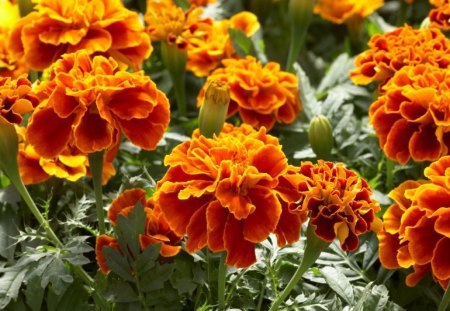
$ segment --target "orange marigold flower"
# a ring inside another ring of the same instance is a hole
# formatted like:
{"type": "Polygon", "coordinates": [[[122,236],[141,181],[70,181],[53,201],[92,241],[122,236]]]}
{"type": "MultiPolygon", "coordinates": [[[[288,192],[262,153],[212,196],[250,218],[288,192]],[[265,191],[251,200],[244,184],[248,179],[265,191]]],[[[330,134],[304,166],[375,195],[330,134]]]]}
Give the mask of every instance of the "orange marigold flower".
{"type": "Polygon", "coordinates": [[[9,39],[9,35],[10,29],[14,24],[14,23],[20,19],[19,9],[17,4],[12,4],[11,2],[4,0],[0,1],[0,77],[9,77],[16,78],[22,74],[27,73],[27,68],[23,65],[23,61],[18,60],[18,61],[13,60],[13,58],[7,44],[9,39]]]}
{"type": "Polygon", "coordinates": [[[208,4],[217,2],[217,0],[189,0],[189,2],[191,5],[204,6],[208,5],[208,4]]]}
{"type": "Polygon", "coordinates": [[[152,49],[148,35],[144,32],[144,28],[139,19],[137,13],[126,9],[121,0],[90,0],[76,1],[54,0],[36,0],[35,11],[22,18],[12,29],[9,45],[15,58],[18,59],[23,57],[26,65],[35,70],[42,70],[48,67],[64,53],[71,53],[84,48],[90,54],[99,53],[112,56],[118,60],[136,69],[142,61],[149,57],[152,49]]]}
{"type": "Polygon", "coordinates": [[[358,236],[370,230],[378,231],[381,226],[381,220],[374,215],[380,210],[378,202],[369,196],[373,193],[365,180],[357,176],[355,172],[345,168],[342,163],[335,164],[318,159],[317,165],[310,162],[302,162],[299,169],[300,176],[293,176],[290,181],[301,195],[300,199],[291,203],[290,208],[291,212],[297,212],[301,214],[308,212],[316,235],[327,242],[332,242],[337,236],[344,251],[353,251],[358,247],[359,241],[358,236]]]}
{"type": "MultiPolygon", "coordinates": [[[[153,202],[152,198],[146,200],[146,194],[145,189],[135,188],[126,190],[113,200],[108,211],[108,217],[113,225],[117,225],[118,216],[121,215],[125,217],[132,211],[137,203],[140,202],[144,208],[146,216],[146,221],[145,232],[139,236],[142,251],[151,244],[161,244],[160,255],[164,257],[176,256],[181,249],[180,243],[182,239],[170,229],[159,208],[155,208],[153,202]]],[[[114,247],[114,243],[117,243],[115,239],[105,235],[98,237],[96,247],[97,261],[102,271],[106,273],[110,270],[106,266],[103,253],[103,246],[114,247]]]]}
{"type": "Polygon", "coordinates": [[[166,156],[164,163],[169,166],[167,173],[158,183],[155,200],[173,231],[179,235],[187,235],[186,250],[192,253],[206,246],[214,252],[223,251],[227,252],[226,265],[246,268],[256,261],[255,244],[264,240],[276,230],[282,211],[281,205],[274,190],[278,183],[278,178],[287,171],[287,160],[276,138],[266,134],[265,127],[256,132],[247,125],[242,125],[239,129],[228,125],[223,132],[211,139],[206,138],[195,131],[191,139],[174,148],[171,154],[166,156]]]}
{"type": "MultiPolygon", "coordinates": [[[[357,68],[350,72],[350,76],[354,83],[365,85],[375,81],[379,81],[384,83],[403,67],[408,65],[413,66],[425,63],[429,63],[442,68],[447,68],[450,63],[450,41],[437,28],[427,29],[420,29],[416,30],[407,25],[383,34],[377,34],[372,37],[368,43],[369,49],[358,55],[355,62],[357,68]]],[[[384,91],[380,88],[380,92],[384,91]]]]}
{"type": "Polygon", "coordinates": [[[229,19],[225,19],[220,21],[216,21],[209,27],[201,31],[197,31],[195,37],[190,38],[188,48],[188,54],[187,69],[191,71],[198,77],[205,77],[220,64],[221,60],[228,58],[236,57],[236,53],[229,35],[229,29],[237,29],[241,30],[249,37],[256,33],[260,26],[256,16],[252,13],[248,12],[240,12],[229,19]]]}
{"type": "Polygon", "coordinates": [[[448,221],[450,217],[450,190],[449,186],[450,166],[450,156],[445,156],[430,165],[425,171],[425,176],[429,178],[430,182],[421,181],[417,182],[407,181],[391,192],[391,196],[395,202],[388,210],[384,217],[384,227],[379,233],[380,261],[386,268],[414,268],[414,272],[407,276],[406,282],[407,286],[415,286],[426,274],[431,273],[434,279],[445,289],[450,279],[450,265],[448,261],[448,250],[450,246],[450,232],[448,228],[448,221]]]}
{"type": "Polygon", "coordinates": [[[314,13],[319,14],[323,18],[337,24],[341,24],[355,18],[359,19],[363,19],[384,5],[384,0],[376,0],[372,1],[360,0],[343,0],[339,1],[331,0],[318,0],[314,8],[314,13]]]}
{"type": "Polygon", "coordinates": [[[200,33],[204,31],[205,27],[209,28],[212,21],[211,19],[202,19],[200,18],[203,13],[203,9],[193,6],[184,12],[182,8],[177,6],[172,0],[147,0],[147,11],[144,18],[148,26],[147,29],[151,37],[152,41],[166,41],[170,44],[175,44],[178,48],[183,50],[187,49],[190,40],[197,32],[200,33]]]}
{"type": "Polygon", "coordinates": [[[27,134],[29,142],[41,156],[52,158],[57,156],[70,145],[85,153],[89,153],[112,148],[119,142],[121,132],[134,144],[148,150],[154,149],[161,138],[169,122],[169,104],[167,98],[143,72],[131,73],[118,70],[118,65],[112,58],[108,59],[102,56],[95,56],[92,60],[87,51],[83,50],[72,54],[66,54],[50,68],[50,80],[40,85],[40,96],[49,98],[41,103],[30,119],[27,134]]]}
{"type": "Polygon", "coordinates": [[[450,29],[450,4],[449,0],[430,0],[430,3],[436,7],[429,12],[429,18],[431,23],[431,27],[436,27],[440,29],[446,30],[450,29]]]}
{"type": "Polygon", "coordinates": [[[39,100],[32,90],[31,83],[24,74],[18,78],[13,80],[9,77],[0,77],[0,122],[4,122],[19,125],[23,119],[22,115],[33,111],[35,107],[39,104],[39,100]]]}
{"type": "Polygon", "coordinates": [[[248,56],[244,59],[227,59],[222,61],[224,67],[216,70],[209,76],[197,99],[198,105],[202,103],[206,88],[211,80],[220,80],[226,82],[230,88],[230,94],[231,100],[229,105],[228,114],[229,117],[238,112],[244,122],[251,125],[256,128],[265,127],[270,130],[276,122],[290,124],[295,120],[302,106],[300,101],[297,77],[292,73],[281,71],[279,63],[269,62],[264,66],[252,56],[248,56]]]}
{"type": "Polygon", "coordinates": [[[369,110],[370,122],[374,127],[378,137],[380,145],[388,157],[402,164],[406,163],[411,158],[415,161],[435,160],[449,153],[450,141],[450,105],[450,85],[446,82],[450,77],[450,72],[430,64],[420,64],[422,65],[404,67],[393,76],[383,87],[383,95],[372,104],[369,110]]]}

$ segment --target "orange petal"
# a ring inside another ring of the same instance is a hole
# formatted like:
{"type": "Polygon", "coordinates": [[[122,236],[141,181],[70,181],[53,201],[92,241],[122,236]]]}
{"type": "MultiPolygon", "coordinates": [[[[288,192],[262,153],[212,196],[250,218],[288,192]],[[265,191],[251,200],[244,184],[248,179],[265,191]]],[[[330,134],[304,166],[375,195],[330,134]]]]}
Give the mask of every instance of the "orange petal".
{"type": "Polygon", "coordinates": [[[448,259],[448,252],[450,248],[450,238],[445,237],[440,239],[436,246],[431,264],[433,274],[437,279],[441,280],[445,280],[450,278],[450,262],[448,259]]]}
{"type": "Polygon", "coordinates": [[[421,126],[412,136],[409,143],[409,149],[411,153],[412,158],[416,161],[424,161],[428,160],[430,161],[438,159],[442,151],[441,145],[436,136],[434,128],[430,126],[428,127],[421,126]]]}
{"type": "Polygon", "coordinates": [[[96,248],[95,246],[96,256],[97,262],[101,271],[104,273],[108,273],[110,270],[106,265],[106,258],[105,258],[103,253],[103,249],[105,246],[113,248],[119,249],[119,247],[116,239],[104,234],[97,237],[96,242],[96,248]]]}
{"type": "Polygon", "coordinates": [[[224,234],[226,221],[229,214],[226,208],[221,205],[219,201],[216,200],[211,202],[207,208],[206,217],[207,215],[207,230],[208,238],[207,236],[209,250],[210,249],[215,252],[222,251],[224,248],[224,234]]]}
{"type": "Polygon", "coordinates": [[[387,137],[386,143],[384,147],[384,151],[389,158],[394,159],[401,164],[406,164],[410,158],[409,143],[411,137],[417,129],[418,126],[403,119],[400,119],[394,123],[387,137]]]}
{"type": "Polygon", "coordinates": [[[237,268],[245,268],[251,265],[256,262],[255,248],[254,244],[244,239],[242,232],[242,222],[237,220],[230,214],[227,220],[225,225],[224,240],[224,245],[227,252],[226,264],[230,266],[234,266],[237,268]]]}
{"type": "Polygon", "coordinates": [[[195,213],[191,217],[188,225],[186,229],[186,234],[188,237],[186,244],[186,250],[191,253],[193,253],[203,248],[207,243],[207,233],[206,210],[207,206],[206,204],[201,207],[195,211],[195,213]]]}
{"type": "Polygon", "coordinates": [[[76,126],[74,130],[75,142],[76,146],[84,153],[91,153],[102,150],[106,149],[112,145],[113,141],[113,129],[111,125],[105,120],[101,118],[99,114],[86,112],[81,119],[80,123],[76,126]]]}
{"type": "Polygon", "coordinates": [[[442,236],[434,231],[434,220],[426,217],[423,217],[415,227],[407,227],[405,233],[405,238],[409,240],[408,248],[411,255],[416,264],[423,265],[429,263],[433,257],[433,253],[436,243],[440,240],[442,236]],[[426,240],[426,243],[422,242],[426,240]]]}
{"type": "Polygon", "coordinates": [[[414,265],[414,272],[410,274],[406,277],[406,284],[411,287],[413,287],[417,285],[429,272],[430,274],[430,266],[431,265],[428,264],[424,265],[414,265]]]}
{"type": "Polygon", "coordinates": [[[398,234],[392,235],[383,230],[377,234],[379,242],[379,257],[380,261],[385,268],[390,269],[395,269],[400,268],[396,256],[398,250],[400,246],[399,243],[399,239],[398,234]]]}
{"type": "Polygon", "coordinates": [[[128,189],[121,193],[118,197],[113,200],[108,210],[108,218],[110,219],[111,223],[115,225],[117,221],[118,217],[122,210],[129,207],[134,207],[140,200],[143,206],[145,206],[145,198],[146,194],[145,190],[138,188],[133,189],[128,189]]]}

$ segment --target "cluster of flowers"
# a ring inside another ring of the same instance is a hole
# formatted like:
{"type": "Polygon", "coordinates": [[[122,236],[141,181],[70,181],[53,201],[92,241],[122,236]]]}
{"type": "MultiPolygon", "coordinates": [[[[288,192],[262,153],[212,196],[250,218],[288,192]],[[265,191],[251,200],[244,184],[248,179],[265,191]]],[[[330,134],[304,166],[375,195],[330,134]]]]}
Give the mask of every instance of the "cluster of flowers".
{"type": "Polygon", "coordinates": [[[404,165],[411,158],[415,161],[431,161],[448,154],[450,139],[448,128],[449,122],[449,112],[448,98],[450,94],[446,80],[450,63],[450,42],[440,30],[436,28],[422,29],[416,30],[406,25],[387,33],[373,36],[368,44],[370,49],[360,54],[356,59],[356,69],[351,72],[351,77],[356,84],[367,84],[374,81],[380,82],[378,90],[380,96],[371,106],[369,111],[370,119],[379,138],[380,145],[388,157],[404,165]]]}
{"type": "MultiPolygon", "coordinates": [[[[191,139],[174,148],[171,154],[166,156],[165,163],[169,168],[166,174],[159,182],[153,198],[154,203],[175,235],[187,237],[186,250],[191,253],[206,247],[215,252],[223,251],[227,253],[226,264],[240,268],[249,266],[256,261],[255,245],[263,241],[272,233],[276,235],[280,246],[298,241],[302,224],[309,216],[317,236],[328,242],[338,237],[344,250],[354,250],[358,245],[358,235],[371,230],[377,231],[382,223],[374,214],[380,210],[377,200],[370,198],[371,192],[366,181],[341,165],[330,162],[320,161],[316,164],[305,162],[298,167],[288,165],[286,157],[282,151],[277,138],[267,134],[264,127],[257,131],[245,124],[238,128],[226,123],[220,135],[207,139],[196,130],[191,139]]],[[[102,249],[97,246],[97,258],[103,258],[102,249]]],[[[159,239],[162,243],[173,245],[171,239],[159,239]]],[[[113,203],[110,209],[117,211],[117,203],[113,203]]]]}

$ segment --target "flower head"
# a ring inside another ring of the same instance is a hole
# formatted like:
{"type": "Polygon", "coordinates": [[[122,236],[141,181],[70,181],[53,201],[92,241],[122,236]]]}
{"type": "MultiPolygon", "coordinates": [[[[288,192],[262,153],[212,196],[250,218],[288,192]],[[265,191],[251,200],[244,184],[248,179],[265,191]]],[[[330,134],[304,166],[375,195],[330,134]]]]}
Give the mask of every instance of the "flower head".
{"type": "MultiPolygon", "coordinates": [[[[143,205],[146,216],[145,228],[144,233],[139,235],[139,241],[142,250],[153,244],[161,244],[160,255],[164,257],[176,256],[181,249],[180,243],[182,239],[170,229],[159,208],[155,208],[153,202],[153,198],[146,199],[146,193],[144,189],[136,188],[126,190],[113,200],[108,211],[108,217],[113,225],[117,225],[119,215],[126,217],[135,207],[139,202],[143,205]]],[[[110,271],[106,264],[106,260],[102,250],[104,246],[120,249],[116,239],[106,235],[102,235],[97,238],[96,251],[97,262],[101,270],[105,273],[110,271]]]]}
{"type": "Polygon", "coordinates": [[[39,104],[39,100],[32,90],[31,82],[27,79],[25,75],[23,75],[16,79],[12,79],[9,77],[0,77],[0,122],[19,125],[23,119],[22,115],[33,111],[35,107],[39,104]]]}
{"type": "Polygon", "coordinates": [[[122,133],[134,144],[145,149],[154,149],[161,138],[169,122],[169,103],[165,96],[148,77],[141,72],[133,73],[118,70],[118,65],[112,58],[108,59],[102,56],[96,56],[91,59],[87,51],[82,50],[73,54],[66,54],[50,68],[50,81],[40,84],[40,96],[46,98],[31,117],[27,133],[29,142],[41,156],[52,158],[58,155],[69,146],[75,147],[83,153],[91,153],[102,150],[113,148],[118,142],[122,133]]]}
{"type": "Polygon", "coordinates": [[[196,31],[196,36],[189,39],[187,69],[193,72],[196,76],[201,77],[208,76],[210,72],[216,68],[223,59],[235,57],[236,53],[229,34],[229,29],[234,29],[243,31],[245,35],[249,37],[256,33],[260,26],[256,16],[252,13],[244,11],[232,16],[230,19],[226,19],[219,21],[215,21],[208,27],[206,27],[200,31],[196,31]]]}
{"type": "Polygon", "coordinates": [[[19,59],[23,57],[26,65],[35,70],[42,70],[48,67],[64,53],[70,53],[84,48],[90,54],[100,53],[114,57],[119,61],[135,68],[150,55],[152,49],[148,35],[144,32],[144,28],[135,12],[126,9],[121,0],[88,0],[76,1],[54,0],[36,0],[35,11],[22,18],[12,29],[9,45],[15,58],[19,59]]]}
{"type": "Polygon", "coordinates": [[[425,175],[431,181],[409,181],[405,182],[391,192],[390,197],[394,199],[395,203],[389,207],[384,216],[383,230],[378,233],[380,260],[383,266],[392,269],[413,267],[414,272],[408,275],[405,282],[409,286],[414,286],[426,275],[431,273],[434,279],[445,289],[450,279],[450,266],[448,262],[448,250],[450,246],[450,235],[447,222],[450,218],[450,190],[449,186],[450,166],[450,157],[446,156],[433,163],[425,169],[425,175]]]}
{"type": "Polygon", "coordinates": [[[404,165],[411,158],[415,161],[435,160],[449,153],[450,141],[449,127],[450,123],[450,85],[447,81],[450,77],[450,71],[429,64],[420,64],[422,65],[404,67],[393,76],[383,87],[384,94],[372,104],[369,111],[370,121],[373,125],[378,136],[380,145],[388,157],[404,165]]]}
{"type": "Polygon", "coordinates": [[[337,24],[341,24],[346,22],[353,18],[363,19],[384,5],[384,0],[376,0],[372,1],[360,0],[343,0],[339,1],[331,0],[318,0],[316,6],[314,7],[314,11],[316,14],[320,14],[321,17],[330,21],[337,24]]]}
{"type": "Polygon", "coordinates": [[[152,41],[165,41],[171,44],[175,44],[179,49],[183,50],[187,49],[190,39],[195,36],[196,32],[201,32],[205,27],[209,27],[212,21],[209,19],[200,19],[203,12],[200,8],[193,6],[185,12],[171,0],[147,0],[147,11],[144,18],[148,26],[147,29],[151,37],[152,41]]]}
{"type": "Polygon", "coordinates": [[[422,29],[416,30],[407,25],[383,34],[377,34],[372,37],[368,43],[369,49],[358,55],[355,62],[357,68],[350,72],[350,76],[354,83],[364,85],[376,81],[385,83],[399,70],[405,66],[414,66],[420,64],[429,63],[437,67],[446,68],[450,65],[450,41],[437,29],[422,29]]]}
{"type": "Polygon", "coordinates": [[[431,24],[432,27],[436,27],[440,29],[446,30],[450,29],[450,2],[447,0],[430,0],[430,3],[436,7],[429,12],[429,17],[431,24]]]}
{"type": "Polygon", "coordinates": [[[375,215],[380,209],[378,202],[370,197],[372,192],[365,180],[357,176],[356,173],[346,168],[340,163],[336,164],[319,160],[316,165],[310,162],[303,162],[300,166],[298,174],[294,174],[288,179],[300,195],[300,198],[291,197],[290,211],[302,214],[309,211],[310,221],[316,235],[325,241],[332,242],[337,236],[344,251],[352,251],[356,249],[359,243],[358,236],[370,230],[378,231],[382,223],[375,215]]]}
{"type": "Polygon", "coordinates": [[[172,153],[165,158],[165,165],[169,165],[169,170],[159,183],[155,195],[155,200],[173,231],[179,235],[187,235],[186,248],[188,252],[194,252],[206,246],[214,252],[226,250],[227,254],[226,265],[240,267],[247,267],[256,261],[255,252],[255,244],[264,240],[276,229],[282,210],[274,190],[278,183],[278,178],[287,171],[287,160],[276,138],[266,134],[265,127],[256,132],[247,125],[236,128],[227,124],[221,134],[211,139],[206,138],[195,131],[191,140],[183,143],[173,149],[172,153]]]}
{"type": "MultiPolygon", "coordinates": [[[[228,117],[238,112],[244,122],[251,125],[256,128],[265,127],[270,130],[276,122],[289,124],[295,120],[301,108],[297,79],[295,75],[280,70],[280,65],[274,62],[270,62],[264,66],[252,56],[248,56],[244,59],[227,59],[223,61],[224,67],[216,70],[208,77],[208,81],[214,80],[220,80],[226,82],[230,88],[230,95],[231,99],[228,111],[228,117]]],[[[201,91],[198,97],[198,103],[202,102],[206,90],[207,82],[201,91]]]]}

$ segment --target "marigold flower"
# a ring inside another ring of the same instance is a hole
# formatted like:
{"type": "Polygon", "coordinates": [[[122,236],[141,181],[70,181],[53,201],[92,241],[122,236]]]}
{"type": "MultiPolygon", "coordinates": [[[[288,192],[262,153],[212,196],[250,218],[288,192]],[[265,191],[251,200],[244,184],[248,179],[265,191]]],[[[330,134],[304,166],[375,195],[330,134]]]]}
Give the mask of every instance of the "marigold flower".
{"type": "Polygon", "coordinates": [[[274,191],[278,183],[278,178],[287,171],[287,160],[276,138],[266,134],[265,127],[256,132],[249,126],[244,124],[239,129],[227,124],[219,135],[211,139],[203,137],[196,129],[191,139],[174,148],[171,154],[166,156],[164,163],[170,167],[165,176],[159,181],[155,195],[155,203],[160,208],[172,230],[179,235],[187,235],[186,250],[192,253],[206,246],[214,252],[223,251],[227,253],[226,264],[230,266],[247,267],[256,261],[255,244],[265,240],[269,234],[276,230],[282,211],[281,205],[274,191]]]}
{"type": "Polygon", "coordinates": [[[201,31],[197,31],[195,37],[190,38],[188,48],[188,54],[187,69],[191,71],[198,77],[204,77],[209,75],[209,73],[217,67],[223,59],[236,57],[236,53],[229,35],[229,29],[237,29],[241,30],[249,37],[256,33],[260,26],[256,16],[252,13],[243,11],[233,16],[229,19],[225,19],[220,21],[216,21],[209,27],[201,31]]]}
{"type": "Polygon", "coordinates": [[[189,0],[189,3],[192,5],[201,6],[205,6],[212,3],[216,3],[218,1],[216,0],[189,0]]]}
{"type": "Polygon", "coordinates": [[[403,68],[394,75],[383,88],[384,94],[373,103],[369,110],[370,122],[374,127],[378,137],[380,145],[388,157],[404,165],[411,158],[415,161],[435,160],[449,153],[450,139],[449,127],[450,123],[450,112],[449,108],[450,96],[450,86],[447,82],[450,76],[450,71],[428,64],[422,64],[414,67],[410,66],[403,68]]]}
{"type": "Polygon", "coordinates": [[[366,0],[343,0],[339,1],[331,0],[318,0],[314,8],[314,13],[319,14],[323,18],[337,24],[341,24],[346,22],[354,18],[363,19],[384,5],[384,0],[364,1],[366,0]]]}
{"type": "MultiPolygon", "coordinates": [[[[108,211],[108,217],[113,225],[117,225],[118,216],[121,215],[125,217],[132,211],[138,202],[143,205],[146,216],[146,221],[145,232],[139,236],[142,251],[151,244],[161,244],[160,255],[164,257],[171,257],[177,255],[181,249],[180,243],[182,238],[176,234],[170,229],[159,208],[155,208],[153,202],[152,198],[146,200],[146,193],[144,189],[136,188],[126,190],[113,200],[108,211]]],[[[110,270],[106,265],[106,260],[103,253],[103,247],[106,246],[119,249],[118,247],[117,240],[106,235],[103,235],[97,238],[96,251],[96,256],[99,267],[105,274],[110,270]]]]}
{"type": "Polygon", "coordinates": [[[316,235],[325,241],[332,242],[337,236],[344,251],[352,251],[356,249],[359,243],[358,236],[370,230],[378,231],[381,226],[381,220],[374,215],[380,210],[378,202],[369,196],[373,193],[365,180],[357,176],[355,172],[345,168],[342,163],[335,164],[318,159],[317,165],[310,162],[302,162],[299,169],[300,176],[295,176],[290,180],[301,195],[300,199],[293,202],[290,207],[291,212],[297,212],[301,214],[308,212],[316,235]]]}
{"type": "Polygon", "coordinates": [[[147,0],[147,11],[144,18],[148,26],[147,29],[151,37],[152,41],[167,41],[167,43],[176,45],[179,49],[183,50],[187,49],[190,38],[194,36],[196,32],[201,32],[212,23],[212,19],[201,19],[203,9],[193,6],[185,12],[171,0],[147,0]]]}
{"type": "Polygon", "coordinates": [[[227,59],[222,62],[224,67],[216,70],[209,76],[207,81],[199,94],[197,101],[199,106],[203,100],[206,88],[210,81],[215,80],[220,80],[226,82],[230,88],[230,95],[231,99],[228,110],[228,118],[238,112],[244,122],[251,125],[256,128],[265,127],[270,130],[276,122],[289,124],[295,120],[302,106],[300,101],[297,78],[294,74],[286,72],[280,70],[280,65],[274,62],[270,62],[264,66],[252,56],[248,56],[244,59],[227,59]]]}
{"type": "Polygon", "coordinates": [[[131,73],[118,70],[118,65],[112,58],[108,59],[102,56],[95,56],[92,60],[87,51],[83,50],[72,54],[66,54],[50,68],[50,81],[40,84],[40,96],[49,98],[42,102],[30,119],[27,133],[29,142],[41,156],[51,158],[57,156],[70,145],[85,153],[91,153],[112,148],[119,142],[121,132],[134,144],[148,150],[154,149],[161,138],[169,122],[169,104],[167,98],[143,72],[131,73]]]}
{"type": "Polygon", "coordinates": [[[33,111],[35,107],[39,104],[39,100],[32,91],[31,83],[24,74],[18,78],[13,80],[9,77],[0,77],[0,122],[19,125],[23,119],[22,115],[33,111]]]}
{"type": "Polygon", "coordinates": [[[449,186],[450,157],[446,156],[433,163],[425,169],[425,175],[431,181],[409,181],[405,182],[391,192],[390,196],[394,199],[395,203],[385,212],[383,229],[378,233],[381,264],[390,269],[414,267],[414,271],[406,279],[406,285],[415,286],[426,274],[431,273],[434,279],[446,290],[450,277],[450,266],[448,262],[448,251],[450,244],[448,225],[448,220],[450,216],[450,190],[449,186]]]}
{"type": "Polygon", "coordinates": [[[450,29],[450,2],[447,0],[430,0],[430,3],[436,7],[429,12],[429,18],[431,23],[431,27],[436,27],[440,29],[446,30],[450,29]]]}
{"type": "MultiPolygon", "coordinates": [[[[450,42],[437,28],[429,29],[420,29],[416,30],[407,25],[383,34],[377,34],[372,37],[368,43],[369,49],[358,55],[355,62],[357,68],[350,72],[350,76],[354,83],[365,85],[375,81],[379,81],[384,83],[403,67],[408,65],[413,66],[425,63],[429,63],[442,68],[447,68],[450,63],[450,42]]],[[[380,87],[379,91],[384,92],[380,87]]]]}
{"type": "Polygon", "coordinates": [[[100,53],[114,57],[119,61],[137,69],[140,63],[149,57],[152,49],[148,35],[144,32],[144,28],[135,12],[126,9],[121,0],[90,0],[76,1],[54,0],[36,0],[35,11],[25,16],[13,27],[9,44],[15,59],[23,58],[27,66],[35,70],[42,70],[48,67],[63,54],[74,52],[84,48],[88,54],[100,53]]]}

